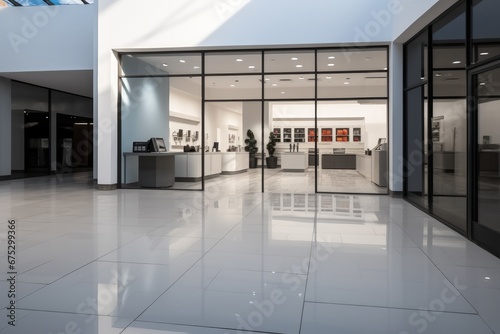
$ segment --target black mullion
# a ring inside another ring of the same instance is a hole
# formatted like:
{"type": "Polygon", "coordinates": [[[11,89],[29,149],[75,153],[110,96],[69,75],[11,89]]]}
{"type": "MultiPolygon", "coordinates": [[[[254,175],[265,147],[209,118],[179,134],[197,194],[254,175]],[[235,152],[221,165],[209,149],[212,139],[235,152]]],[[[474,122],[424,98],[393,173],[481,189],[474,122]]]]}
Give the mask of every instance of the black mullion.
{"type": "MultiPolygon", "coordinates": [[[[117,171],[118,169],[117,178],[117,187],[122,189],[122,149],[123,151],[122,144],[123,146],[122,139],[122,102],[121,104],[122,98],[122,78],[118,78],[118,88],[117,111],[117,123],[118,121],[117,130],[117,171]]],[[[121,69],[122,63],[122,54],[118,54],[118,72],[119,74],[121,69]]],[[[126,175],[123,176],[126,182],[126,175]]]]}
{"type": "Polygon", "coordinates": [[[408,74],[407,75],[408,56],[407,45],[404,45],[403,48],[403,108],[403,162],[402,171],[403,181],[403,197],[407,199],[408,195],[408,158],[408,148],[407,150],[408,142],[407,138],[408,136],[408,119],[407,112],[408,114],[407,105],[407,96],[409,91],[406,86],[408,74]]]}
{"type": "MultiPolygon", "coordinates": [[[[48,167],[48,175],[50,175],[52,171],[51,172],[52,160],[52,145],[54,145],[53,141],[52,140],[52,90],[48,88],[48,117],[49,123],[48,121],[49,131],[49,146],[48,153],[49,157],[48,162],[49,160],[48,167]]],[[[57,150],[56,152],[56,162],[57,160],[57,150]]]]}
{"type": "MultiPolygon", "coordinates": [[[[428,107],[427,108],[427,124],[423,125],[427,127],[427,143],[428,161],[427,172],[428,194],[428,201],[427,203],[430,211],[432,211],[433,205],[433,174],[434,170],[432,129],[433,107],[433,70],[433,28],[431,25],[428,30],[428,52],[426,56],[428,57],[428,73],[427,100],[428,107]]],[[[425,85],[424,87],[424,95],[425,93],[425,85]]]]}
{"type": "MultiPolygon", "coordinates": [[[[261,66],[262,70],[261,75],[261,134],[262,148],[261,157],[262,155],[261,162],[261,192],[264,193],[265,191],[265,177],[264,172],[265,174],[264,163],[264,147],[265,149],[264,142],[264,123],[265,111],[264,113],[265,107],[265,75],[264,68],[265,64],[264,53],[264,49],[261,52],[261,66]]],[[[272,112],[268,108],[268,113],[272,112]]]]}
{"type": "MultiPolygon", "coordinates": [[[[475,197],[477,193],[477,184],[475,175],[478,156],[475,148],[479,146],[473,144],[477,139],[477,118],[472,111],[475,98],[475,93],[473,87],[473,81],[469,72],[466,69],[466,82],[467,92],[466,101],[468,101],[466,107],[467,151],[466,155],[467,159],[466,166],[467,169],[466,174],[467,179],[466,182],[467,186],[466,193],[466,234],[468,238],[472,239],[472,224],[478,219],[475,215],[477,211],[475,197]]],[[[466,0],[466,7],[465,11],[466,19],[466,68],[470,67],[473,62],[473,33],[472,29],[473,17],[472,13],[473,9],[473,0],[466,0]]]]}
{"type": "MultiPolygon", "coordinates": [[[[202,182],[201,191],[205,191],[205,148],[206,144],[205,140],[206,136],[205,131],[205,116],[206,110],[205,106],[206,102],[205,97],[206,97],[205,90],[206,86],[205,81],[205,56],[206,56],[205,52],[201,52],[201,95],[202,93],[201,100],[202,105],[201,108],[201,133],[202,137],[201,144],[202,144],[201,161],[202,182]]],[[[201,211],[204,212],[204,210],[201,211]]]]}
{"type": "Polygon", "coordinates": [[[15,0],[6,0],[9,1],[11,3],[12,3],[13,6],[24,6],[15,0]]]}
{"type": "MultiPolygon", "coordinates": [[[[315,140],[314,144],[315,162],[315,193],[318,193],[318,165],[319,161],[318,142],[318,135],[319,137],[318,128],[318,74],[317,69],[318,51],[316,48],[315,53],[315,103],[314,128],[315,140]]],[[[309,159],[309,154],[307,156],[309,159]]],[[[317,213],[317,209],[315,212],[317,213]]],[[[307,133],[306,136],[307,139],[307,133]]]]}
{"type": "Polygon", "coordinates": [[[89,2],[85,0],[80,0],[85,4],[89,4],[89,2]]]}

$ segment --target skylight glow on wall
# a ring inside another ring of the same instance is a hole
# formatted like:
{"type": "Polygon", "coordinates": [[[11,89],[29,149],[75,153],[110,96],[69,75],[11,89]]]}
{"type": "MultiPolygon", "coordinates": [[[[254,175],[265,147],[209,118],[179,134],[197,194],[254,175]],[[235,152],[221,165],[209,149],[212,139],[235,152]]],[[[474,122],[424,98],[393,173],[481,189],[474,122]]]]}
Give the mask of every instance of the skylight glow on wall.
{"type": "Polygon", "coordinates": [[[93,4],[95,0],[0,0],[0,7],[15,7],[24,6],[22,7],[31,6],[38,6],[61,5],[74,5],[93,4]]]}

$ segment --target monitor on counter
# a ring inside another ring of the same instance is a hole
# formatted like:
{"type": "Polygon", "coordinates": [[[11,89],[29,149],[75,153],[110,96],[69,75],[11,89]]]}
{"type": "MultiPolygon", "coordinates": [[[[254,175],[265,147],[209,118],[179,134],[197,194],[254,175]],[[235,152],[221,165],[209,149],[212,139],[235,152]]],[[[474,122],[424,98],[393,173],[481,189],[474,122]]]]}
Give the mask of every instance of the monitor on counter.
{"type": "Polygon", "coordinates": [[[148,142],[148,151],[151,152],[165,152],[167,151],[165,143],[163,138],[151,138],[148,142]]]}

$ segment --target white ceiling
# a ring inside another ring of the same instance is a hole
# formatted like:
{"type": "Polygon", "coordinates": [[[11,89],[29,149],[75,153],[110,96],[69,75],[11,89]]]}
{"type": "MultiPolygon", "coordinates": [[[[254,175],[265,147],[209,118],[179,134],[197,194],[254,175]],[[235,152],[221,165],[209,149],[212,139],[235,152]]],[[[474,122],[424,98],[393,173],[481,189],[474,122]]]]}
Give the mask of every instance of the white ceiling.
{"type": "Polygon", "coordinates": [[[34,72],[0,73],[0,76],[27,83],[40,86],[88,97],[93,97],[93,70],[81,70],[79,71],[56,71],[34,72]]]}

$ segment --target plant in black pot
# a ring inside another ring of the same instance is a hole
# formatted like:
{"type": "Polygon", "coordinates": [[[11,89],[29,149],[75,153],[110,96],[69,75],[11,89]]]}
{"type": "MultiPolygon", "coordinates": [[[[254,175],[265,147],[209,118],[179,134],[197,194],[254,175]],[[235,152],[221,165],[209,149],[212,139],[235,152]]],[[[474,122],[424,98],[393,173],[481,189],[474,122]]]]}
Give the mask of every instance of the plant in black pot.
{"type": "Polygon", "coordinates": [[[257,166],[257,159],[256,154],[258,150],[257,144],[257,140],[256,140],[252,130],[248,129],[247,132],[247,137],[245,140],[245,151],[250,153],[249,154],[249,168],[256,168],[257,166]]]}
{"type": "Polygon", "coordinates": [[[268,168],[275,169],[277,166],[277,157],[274,156],[275,151],[276,141],[275,136],[273,132],[270,132],[269,137],[269,141],[266,146],[266,148],[270,156],[266,158],[266,164],[268,168]]]}

